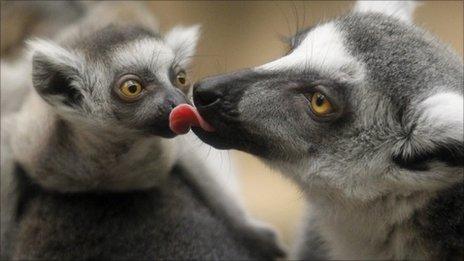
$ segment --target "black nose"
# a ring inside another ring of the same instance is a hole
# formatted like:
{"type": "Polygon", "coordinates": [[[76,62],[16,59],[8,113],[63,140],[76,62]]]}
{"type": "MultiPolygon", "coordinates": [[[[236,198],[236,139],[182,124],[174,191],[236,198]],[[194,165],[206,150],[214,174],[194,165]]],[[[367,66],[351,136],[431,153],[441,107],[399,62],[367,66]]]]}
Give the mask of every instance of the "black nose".
{"type": "Polygon", "coordinates": [[[201,81],[203,82],[198,82],[194,84],[193,91],[193,95],[195,106],[200,107],[206,107],[215,103],[221,98],[222,94],[219,88],[214,84],[212,84],[208,81],[201,81]]]}

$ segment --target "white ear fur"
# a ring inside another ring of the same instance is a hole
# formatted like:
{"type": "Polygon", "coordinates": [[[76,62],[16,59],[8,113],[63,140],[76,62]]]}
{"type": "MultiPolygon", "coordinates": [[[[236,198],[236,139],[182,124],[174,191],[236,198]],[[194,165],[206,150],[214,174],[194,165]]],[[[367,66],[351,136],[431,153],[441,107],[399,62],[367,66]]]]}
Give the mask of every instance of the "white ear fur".
{"type": "Polygon", "coordinates": [[[442,157],[444,161],[449,161],[450,164],[462,164],[463,150],[464,128],[463,99],[462,95],[455,93],[447,92],[433,95],[418,104],[413,111],[405,120],[405,124],[409,125],[409,129],[408,137],[401,146],[396,154],[401,156],[394,157],[400,164],[410,165],[414,167],[415,163],[421,163],[423,157],[427,158],[427,155],[431,153],[433,158],[437,156],[442,157]]]}
{"type": "Polygon", "coordinates": [[[413,13],[415,9],[419,4],[415,1],[357,1],[353,11],[362,13],[375,12],[380,13],[397,18],[403,21],[408,23],[412,23],[413,17],[413,13]]]}
{"type": "Polygon", "coordinates": [[[167,45],[172,48],[177,60],[182,64],[188,64],[195,52],[199,37],[200,33],[200,25],[196,25],[188,27],[179,26],[175,27],[168,32],[164,38],[167,45]]]}
{"type": "Polygon", "coordinates": [[[71,52],[67,50],[55,43],[51,41],[40,39],[31,40],[26,43],[30,49],[30,54],[33,56],[41,56],[47,59],[48,62],[57,66],[68,66],[80,71],[81,67],[83,63],[81,56],[75,53],[71,52]]]}
{"type": "Polygon", "coordinates": [[[438,141],[443,140],[456,140],[462,142],[464,139],[464,107],[463,98],[460,94],[449,93],[444,93],[436,94],[428,98],[419,104],[418,110],[420,114],[416,124],[416,131],[423,135],[427,136],[432,140],[438,141]]]}

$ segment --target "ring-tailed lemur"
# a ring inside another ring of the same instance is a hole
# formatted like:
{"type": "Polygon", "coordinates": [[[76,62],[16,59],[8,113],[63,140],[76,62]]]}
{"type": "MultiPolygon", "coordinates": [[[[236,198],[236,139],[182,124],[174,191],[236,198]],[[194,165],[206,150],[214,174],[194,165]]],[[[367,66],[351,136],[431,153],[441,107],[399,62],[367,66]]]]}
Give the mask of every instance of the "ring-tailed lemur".
{"type": "MultiPolygon", "coordinates": [[[[110,4],[102,4],[77,23],[59,34],[56,41],[38,40],[30,42],[32,53],[32,67],[25,62],[20,79],[8,75],[1,85],[31,84],[32,88],[27,89],[22,106],[5,106],[11,110],[9,114],[2,114],[1,201],[1,250],[2,259],[161,259],[262,259],[273,258],[283,254],[272,230],[248,218],[227,187],[210,172],[227,170],[212,169],[201,158],[202,150],[193,146],[194,141],[183,138],[166,139],[175,135],[168,128],[168,116],[174,105],[189,102],[181,90],[189,87],[184,70],[193,54],[198,37],[198,27],[176,27],[163,37],[157,33],[150,15],[129,3],[114,10],[110,4]]],[[[2,62],[2,77],[5,70],[2,62]]]]}
{"type": "Polygon", "coordinates": [[[218,148],[228,149],[235,148],[258,155],[271,165],[281,170],[298,184],[308,198],[308,214],[295,257],[303,259],[462,259],[464,246],[463,107],[463,60],[428,32],[412,24],[413,2],[357,2],[354,12],[300,32],[293,38],[291,51],[288,55],[264,65],[234,73],[208,78],[194,86],[194,101],[200,114],[217,131],[207,132],[195,126],[194,131],[204,141],[218,148]]]}

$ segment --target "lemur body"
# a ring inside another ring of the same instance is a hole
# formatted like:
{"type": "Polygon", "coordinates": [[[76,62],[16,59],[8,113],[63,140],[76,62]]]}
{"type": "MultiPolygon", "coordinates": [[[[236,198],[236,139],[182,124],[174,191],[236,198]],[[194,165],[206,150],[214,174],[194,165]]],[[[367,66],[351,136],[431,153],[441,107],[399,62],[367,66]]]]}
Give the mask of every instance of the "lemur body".
{"type": "MultiPolygon", "coordinates": [[[[201,159],[203,149],[196,149],[193,138],[175,137],[168,127],[168,114],[176,104],[188,102],[180,88],[187,87],[183,70],[193,54],[198,36],[198,27],[176,28],[163,37],[156,32],[152,18],[142,10],[129,4],[123,5],[119,10],[112,10],[110,5],[101,4],[76,24],[65,30],[53,41],[37,40],[30,43],[32,50],[32,68],[25,67],[23,76],[32,75],[32,88],[18,94],[25,94],[22,106],[4,106],[14,111],[2,114],[1,213],[2,259],[177,259],[256,259],[273,258],[282,254],[273,231],[248,217],[229,189],[214,176],[218,170],[212,168],[201,159]]],[[[2,85],[21,83],[2,79],[2,85]]]]}
{"type": "Polygon", "coordinates": [[[295,252],[293,257],[302,259],[462,259],[464,254],[463,91],[463,60],[429,33],[411,24],[414,3],[408,2],[358,2],[355,11],[345,16],[298,33],[292,40],[292,49],[288,55],[264,65],[234,73],[207,78],[194,87],[194,102],[201,116],[218,131],[211,133],[195,127],[194,132],[206,142],[223,149],[235,148],[255,154],[296,182],[308,198],[308,210],[295,252]]]}

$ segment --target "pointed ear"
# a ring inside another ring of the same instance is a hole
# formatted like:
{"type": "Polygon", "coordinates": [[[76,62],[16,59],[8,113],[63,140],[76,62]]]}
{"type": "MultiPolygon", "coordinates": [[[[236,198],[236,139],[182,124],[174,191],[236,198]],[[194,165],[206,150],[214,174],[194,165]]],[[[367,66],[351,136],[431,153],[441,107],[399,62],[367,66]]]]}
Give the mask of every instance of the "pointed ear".
{"type": "Polygon", "coordinates": [[[418,2],[414,1],[408,1],[357,1],[354,8],[354,12],[367,13],[372,12],[377,13],[381,13],[388,16],[394,17],[408,23],[412,23],[413,19],[413,13],[416,8],[419,4],[418,2]]]}
{"type": "Polygon", "coordinates": [[[464,109],[463,98],[461,95],[453,93],[440,93],[432,96],[424,100],[417,106],[416,112],[406,119],[410,128],[407,139],[393,158],[400,165],[415,169],[420,169],[425,167],[428,161],[440,161],[450,166],[464,166],[464,109]]]}
{"type": "Polygon", "coordinates": [[[200,25],[193,25],[195,26],[186,27],[178,26],[170,30],[166,35],[164,39],[167,45],[172,48],[176,56],[176,60],[178,61],[180,65],[185,67],[190,63],[191,59],[195,52],[199,37],[200,33],[200,25]]]}
{"type": "Polygon", "coordinates": [[[32,52],[32,82],[35,89],[45,100],[53,105],[60,105],[75,106],[79,104],[82,98],[81,88],[79,88],[80,73],[83,66],[83,59],[78,55],[67,50],[53,42],[39,39],[28,42],[32,52]]]}

